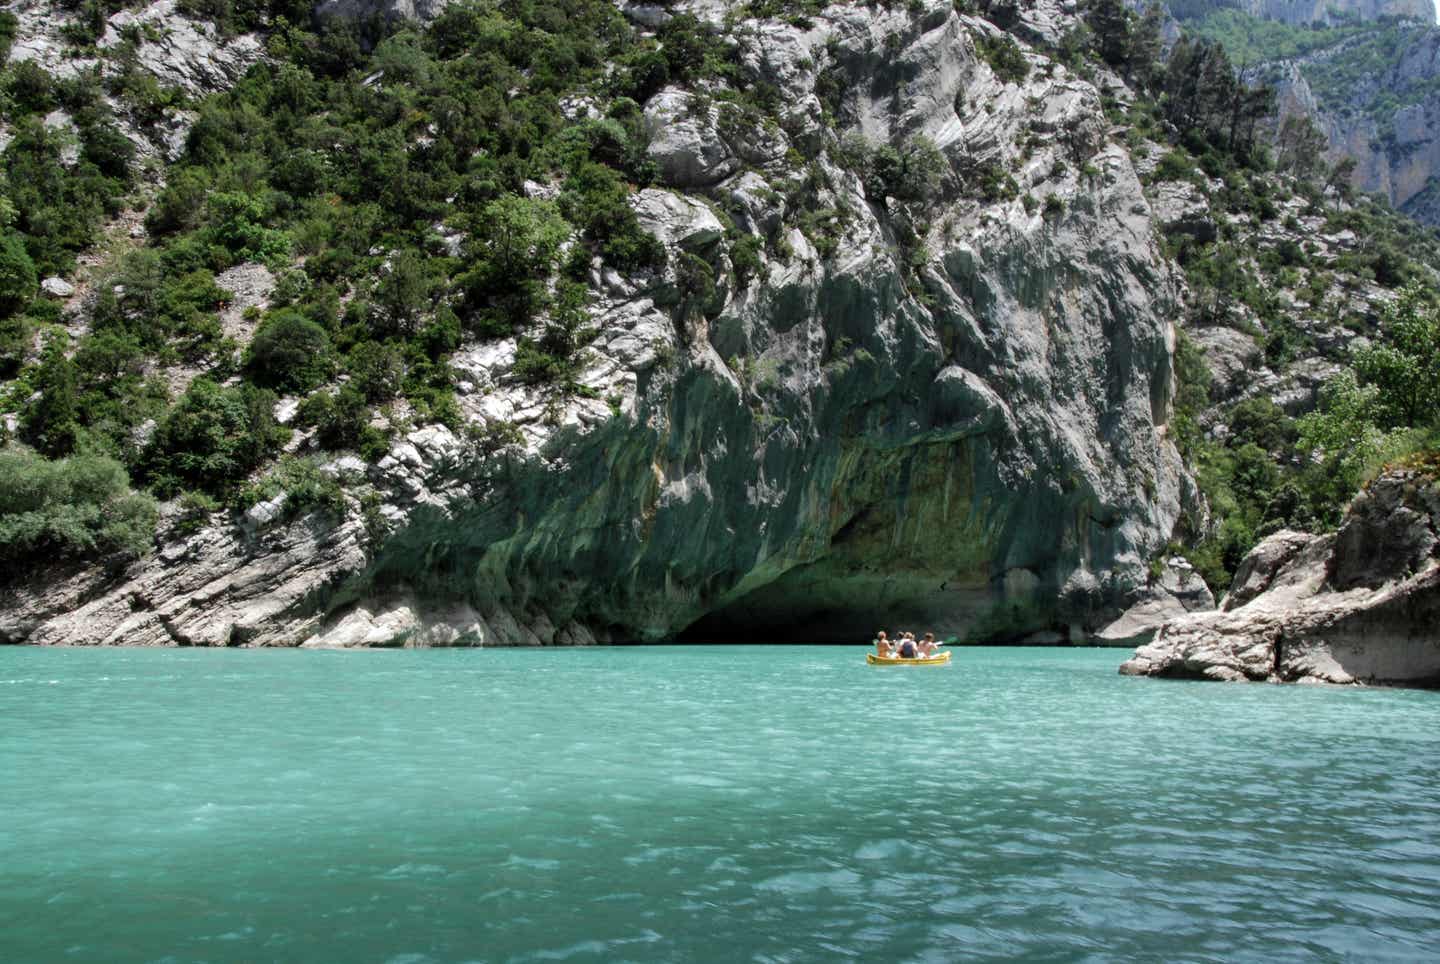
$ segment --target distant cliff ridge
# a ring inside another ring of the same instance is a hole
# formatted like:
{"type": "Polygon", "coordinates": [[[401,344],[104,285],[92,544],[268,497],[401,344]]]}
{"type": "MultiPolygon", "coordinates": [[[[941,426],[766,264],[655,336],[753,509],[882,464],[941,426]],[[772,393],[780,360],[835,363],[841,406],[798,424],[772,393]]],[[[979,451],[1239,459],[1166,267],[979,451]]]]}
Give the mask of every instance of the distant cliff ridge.
{"type": "Polygon", "coordinates": [[[1254,77],[1276,86],[1281,118],[1297,114],[1310,117],[1328,139],[1331,162],[1347,157],[1357,162],[1351,181],[1357,189],[1385,196],[1396,208],[1428,224],[1440,225],[1440,54],[1440,30],[1435,25],[1435,11],[1429,0],[1326,2],[1322,0],[1253,0],[1232,4],[1201,1],[1171,4],[1185,32],[1223,42],[1254,77]]]}
{"type": "Polygon", "coordinates": [[[1242,10],[1254,16],[1293,25],[1326,24],[1358,19],[1367,21],[1387,17],[1392,17],[1434,22],[1436,13],[1432,0],[1237,0],[1223,5],[1242,10]]]}
{"type": "Polygon", "coordinates": [[[1396,208],[1421,221],[1440,226],[1440,97],[1411,95],[1404,104],[1377,116],[1366,108],[1375,101],[1387,97],[1390,91],[1419,91],[1440,83],[1440,30],[1419,34],[1387,72],[1362,78],[1346,102],[1336,105],[1332,98],[1318,99],[1305,75],[1303,63],[1286,65],[1276,82],[1281,116],[1300,114],[1311,117],[1330,142],[1329,156],[1332,161],[1347,157],[1356,161],[1352,182],[1357,189],[1385,196],[1396,208]]]}

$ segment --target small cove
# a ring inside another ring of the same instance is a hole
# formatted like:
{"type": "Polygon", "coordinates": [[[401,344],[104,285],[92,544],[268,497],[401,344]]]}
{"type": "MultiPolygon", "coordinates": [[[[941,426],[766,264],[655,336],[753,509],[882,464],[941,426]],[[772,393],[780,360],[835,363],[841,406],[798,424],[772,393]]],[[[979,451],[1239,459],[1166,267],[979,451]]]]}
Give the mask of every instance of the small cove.
{"type": "Polygon", "coordinates": [[[674,646],[594,649],[337,652],[0,649],[0,957],[10,960],[546,960],[1121,959],[1413,960],[1440,954],[1434,907],[1440,904],[1440,695],[1425,692],[1171,682],[1117,677],[1119,650],[958,648],[949,668],[867,668],[862,647],[674,646]]]}

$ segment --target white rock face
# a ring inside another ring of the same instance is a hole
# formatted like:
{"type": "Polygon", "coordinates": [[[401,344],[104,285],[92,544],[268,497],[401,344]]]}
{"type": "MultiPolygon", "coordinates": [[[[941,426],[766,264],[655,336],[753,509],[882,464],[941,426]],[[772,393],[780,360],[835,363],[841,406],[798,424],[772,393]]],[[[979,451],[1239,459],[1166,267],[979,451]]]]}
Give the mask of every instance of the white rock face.
{"type": "Polygon", "coordinates": [[[212,25],[180,16],[177,12],[176,0],[158,0],[137,10],[122,10],[110,18],[105,32],[96,45],[107,50],[122,42],[122,33],[127,27],[151,25],[158,29],[141,34],[145,38],[137,49],[138,62],[163,84],[180,88],[188,94],[199,96],[229,87],[243,75],[250,65],[261,59],[264,52],[259,38],[249,33],[221,39],[212,25]]]}
{"type": "Polygon", "coordinates": [[[1215,600],[1208,586],[1187,560],[1180,556],[1164,560],[1160,572],[1143,591],[1138,601],[1132,605],[1116,620],[1094,635],[1095,641],[1103,645],[1134,646],[1149,642],[1163,625],[1190,612],[1203,612],[1215,609],[1215,600]]]}
{"type": "Polygon", "coordinates": [[[247,309],[257,309],[261,311],[268,307],[270,294],[275,290],[276,278],[263,264],[246,263],[230,268],[216,276],[215,283],[232,294],[221,312],[220,320],[225,336],[233,339],[242,346],[250,342],[259,321],[246,318],[247,309]]]}
{"type": "Polygon", "coordinates": [[[1219,400],[1235,399],[1251,387],[1254,377],[1264,366],[1262,348],[1253,335],[1229,327],[1215,326],[1189,328],[1188,334],[1204,351],[1206,363],[1212,375],[1212,397],[1219,400]]]}
{"type": "MultiPolygon", "coordinates": [[[[177,87],[195,98],[230,87],[265,54],[260,39],[251,33],[222,38],[211,24],[187,18],[178,12],[176,0],[160,0],[143,6],[112,13],[96,46],[107,51],[122,42],[122,32],[128,27],[141,27],[135,54],[140,67],[154,75],[162,85],[177,87]]],[[[78,9],[48,0],[17,0],[7,7],[17,18],[17,32],[9,54],[12,61],[32,60],[59,78],[73,78],[88,70],[113,71],[116,67],[108,60],[76,54],[62,32],[78,18],[78,9]]],[[[185,111],[172,111],[152,129],[139,127],[128,121],[128,111],[108,94],[105,98],[126,134],[144,156],[161,156],[173,160],[180,156],[194,115],[185,111]]]]}
{"type": "Polygon", "coordinates": [[[73,285],[59,277],[48,277],[41,282],[40,287],[42,293],[48,297],[58,300],[65,300],[74,295],[75,289],[73,285]]]}
{"type": "Polygon", "coordinates": [[[107,585],[104,573],[91,570],[49,586],[41,598],[13,588],[0,595],[0,641],[49,645],[230,646],[298,645],[321,629],[321,619],[310,601],[340,573],[358,570],[365,562],[360,524],[328,525],[311,517],[250,539],[237,527],[209,529],[189,539],[166,542],[157,553],[129,567],[118,582],[107,585]]]}
{"type": "Polygon", "coordinates": [[[1219,611],[1186,615],[1169,622],[1119,670],[1122,674],[1222,680],[1351,684],[1440,685],[1440,487],[1430,478],[1409,470],[1383,475],[1355,500],[1339,533],[1327,537],[1284,531],[1261,542],[1242,564],[1219,611]]]}
{"type": "Polygon", "coordinates": [[[666,183],[683,188],[712,186],[738,169],[739,162],[717,130],[719,110],[712,104],[702,106],[694,96],[682,90],[668,88],[658,93],[647,102],[645,110],[645,125],[651,139],[646,152],[657,164],[666,183]]]}
{"type": "Polygon", "coordinates": [[[282,518],[286,501],[286,494],[282,493],[271,500],[258,503],[246,511],[244,518],[246,523],[252,528],[257,530],[268,526],[282,518]]]}
{"type": "MultiPolygon", "coordinates": [[[[259,38],[246,34],[222,39],[210,24],[185,18],[177,12],[176,0],[158,0],[142,7],[122,10],[110,16],[96,46],[107,50],[122,42],[122,31],[131,26],[153,27],[143,32],[136,53],[140,64],[161,82],[197,96],[229,87],[264,53],[259,38]]],[[[68,78],[97,65],[95,58],[71,57],[60,32],[75,16],[63,7],[45,0],[20,0],[9,7],[20,23],[11,52],[12,61],[34,60],[53,74],[68,78]]]]}
{"type": "Polygon", "coordinates": [[[632,205],[644,226],[664,244],[686,248],[700,247],[720,239],[724,233],[724,227],[711,209],[701,201],[662,189],[648,188],[634,194],[632,205]]]}
{"type": "Polygon", "coordinates": [[[322,18],[335,18],[365,20],[374,16],[387,20],[402,19],[428,21],[438,16],[448,4],[450,0],[322,0],[315,7],[316,16],[322,18]]]}

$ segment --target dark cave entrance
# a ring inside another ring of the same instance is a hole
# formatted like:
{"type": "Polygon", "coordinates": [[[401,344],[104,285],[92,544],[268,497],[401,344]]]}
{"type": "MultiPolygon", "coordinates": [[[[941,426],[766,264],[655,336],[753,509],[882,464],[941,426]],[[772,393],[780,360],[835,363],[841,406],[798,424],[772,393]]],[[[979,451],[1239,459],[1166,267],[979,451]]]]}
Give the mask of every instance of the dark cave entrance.
{"type": "Polygon", "coordinates": [[[757,643],[774,644],[869,644],[878,628],[885,628],[884,621],[878,622],[872,614],[828,609],[798,612],[786,615],[767,610],[746,609],[743,604],[714,611],[688,626],[675,637],[676,643],[735,644],[757,643]]]}

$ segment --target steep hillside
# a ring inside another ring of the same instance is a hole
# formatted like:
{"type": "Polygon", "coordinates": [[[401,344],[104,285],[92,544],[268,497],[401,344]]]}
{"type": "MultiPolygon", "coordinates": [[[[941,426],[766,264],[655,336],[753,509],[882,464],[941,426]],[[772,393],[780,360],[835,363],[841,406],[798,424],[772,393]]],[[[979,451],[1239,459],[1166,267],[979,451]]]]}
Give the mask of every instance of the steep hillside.
{"type": "Polygon", "coordinates": [[[1310,118],[1325,136],[1331,161],[1350,157],[1356,164],[1350,181],[1359,190],[1381,194],[1400,210],[1428,224],[1440,224],[1440,117],[1440,31],[1434,24],[1433,11],[1388,7],[1369,13],[1363,10],[1335,12],[1321,19],[1295,20],[1285,8],[1239,9],[1207,2],[1178,6],[1186,33],[1221,42],[1236,62],[1245,64],[1252,78],[1278,87],[1282,115],[1310,118]]]}
{"type": "Polygon", "coordinates": [[[8,431],[22,444],[1,455],[0,547],[14,576],[0,592],[0,638],[13,642],[213,645],[526,644],[645,638],[851,638],[898,619],[985,640],[1080,640],[1149,592],[1168,545],[1181,540],[1217,586],[1268,524],[1332,523],[1372,452],[1338,472],[1325,442],[1297,449],[1291,416],[1307,412],[1358,336],[1387,340],[1382,308],[1408,279],[1432,279],[1426,238],[1292,162],[1269,166],[1261,114],[1220,60],[1161,68],[1145,29],[1048,4],[964,12],[952,5],[697,4],[619,9],[598,0],[349,8],[171,6],[21,6],[6,29],[3,359],[8,431]],[[1278,432],[1268,448],[1245,433],[1278,432]]]}

